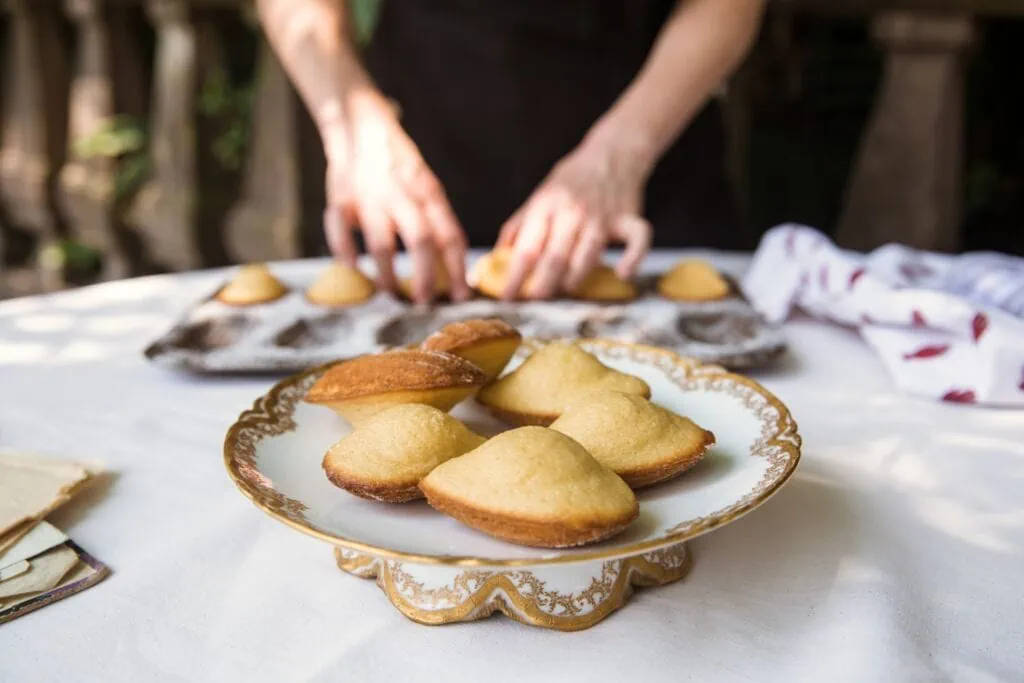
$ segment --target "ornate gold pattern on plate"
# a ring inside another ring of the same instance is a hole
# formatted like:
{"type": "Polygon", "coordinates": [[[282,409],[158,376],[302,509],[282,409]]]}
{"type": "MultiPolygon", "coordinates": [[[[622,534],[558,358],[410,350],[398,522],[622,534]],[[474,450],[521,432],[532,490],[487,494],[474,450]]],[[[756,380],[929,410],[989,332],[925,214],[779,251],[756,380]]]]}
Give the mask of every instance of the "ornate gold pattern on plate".
{"type": "MultiPolygon", "coordinates": [[[[760,482],[742,499],[709,515],[694,519],[679,521],[663,536],[624,547],[614,546],[565,555],[509,560],[407,553],[348,539],[313,525],[307,518],[305,505],[276,490],[273,483],[260,472],[256,460],[256,446],[262,439],[292,431],[296,426],[292,417],[296,406],[309,388],[329,365],[315,367],[280,382],[238,418],[227,434],[224,445],[224,461],[229,474],[240,490],[265,512],[299,530],[344,548],[376,557],[428,565],[495,568],[577,563],[589,560],[606,560],[634,556],[675,545],[730,522],[760,505],[785,483],[794,471],[800,458],[801,441],[796,424],[786,407],[773,395],[750,378],[730,373],[718,366],[702,365],[668,350],[608,340],[580,340],[582,348],[598,351],[608,358],[624,358],[660,369],[666,377],[685,390],[717,391],[735,397],[753,412],[761,422],[761,433],[751,448],[751,455],[766,459],[769,465],[760,482]]],[[[532,340],[522,345],[517,355],[526,358],[542,343],[532,340]]]]}
{"type": "Polygon", "coordinates": [[[476,620],[488,617],[496,611],[525,624],[567,631],[581,630],[591,627],[625,604],[635,587],[660,586],[684,578],[693,563],[685,542],[649,553],[620,559],[588,563],[594,566],[589,585],[577,591],[564,591],[549,587],[549,582],[539,576],[545,569],[446,569],[448,575],[439,584],[428,587],[415,576],[422,565],[374,558],[340,547],[334,549],[339,568],[362,578],[373,578],[395,607],[410,619],[423,624],[436,625],[476,620]]]}

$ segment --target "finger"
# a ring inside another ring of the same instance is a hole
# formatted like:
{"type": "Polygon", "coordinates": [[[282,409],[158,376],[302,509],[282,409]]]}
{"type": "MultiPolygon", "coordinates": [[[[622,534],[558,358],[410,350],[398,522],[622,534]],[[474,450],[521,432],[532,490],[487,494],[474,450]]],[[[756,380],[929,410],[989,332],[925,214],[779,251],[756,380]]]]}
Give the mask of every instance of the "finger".
{"type": "Polygon", "coordinates": [[[331,254],[339,261],[353,267],[356,265],[356,250],[350,224],[346,221],[343,210],[336,206],[330,206],[325,209],[323,217],[323,226],[327,243],[331,254]]]}
{"type": "Polygon", "coordinates": [[[412,290],[413,300],[419,303],[430,303],[434,296],[436,252],[433,233],[426,220],[421,206],[406,198],[397,200],[393,212],[398,231],[406,250],[410,255],[413,267],[412,290]]]}
{"type": "Polygon", "coordinates": [[[503,225],[500,231],[495,246],[497,248],[510,247],[515,243],[519,230],[521,226],[524,213],[524,208],[519,208],[503,225]]]}
{"type": "Polygon", "coordinates": [[[530,283],[530,290],[527,294],[532,298],[548,298],[555,294],[565,278],[571,256],[578,236],[582,228],[585,218],[583,211],[575,206],[562,206],[551,219],[551,232],[545,248],[530,283]]]}
{"type": "Polygon", "coordinates": [[[650,223],[641,217],[633,214],[624,214],[619,217],[611,227],[613,236],[625,243],[625,250],[616,268],[616,272],[620,278],[625,279],[632,277],[649,250],[652,238],[652,229],[650,223]]]}
{"type": "Polygon", "coordinates": [[[596,221],[591,221],[585,227],[577,242],[570,261],[568,273],[565,282],[565,289],[570,292],[576,291],[590,272],[599,262],[607,240],[604,232],[596,221]]]}
{"type": "Polygon", "coordinates": [[[451,286],[451,298],[455,301],[462,301],[469,298],[469,288],[466,282],[465,262],[467,246],[465,235],[444,195],[426,204],[424,212],[433,230],[436,247],[440,252],[449,275],[451,286]]]}
{"type": "Polygon", "coordinates": [[[378,283],[381,288],[387,291],[393,291],[397,288],[393,268],[393,261],[396,247],[394,223],[386,214],[378,210],[363,210],[359,215],[361,227],[363,231],[366,247],[376,264],[378,272],[378,283]]]}
{"type": "Polygon", "coordinates": [[[514,244],[506,282],[502,298],[508,300],[517,298],[522,288],[523,284],[533,271],[544,249],[550,225],[550,207],[546,202],[538,201],[532,203],[525,213],[522,224],[514,244]]]}

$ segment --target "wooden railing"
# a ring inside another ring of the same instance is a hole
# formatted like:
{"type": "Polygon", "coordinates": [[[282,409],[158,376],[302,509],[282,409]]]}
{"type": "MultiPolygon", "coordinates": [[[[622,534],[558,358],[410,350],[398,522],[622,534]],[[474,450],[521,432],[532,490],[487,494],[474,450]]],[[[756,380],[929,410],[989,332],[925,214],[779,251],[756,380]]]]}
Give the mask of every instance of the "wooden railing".
{"type": "MultiPolygon", "coordinates": [[[[63,286],[36,258],[54,245],[68,240],[89,245],[103,254],[100,279],[253,260],[294,257],[322,252],[320,228],[324,163],[315,130],[267,44],[257,40],[254,87],[239,91],[226,82],[227,60],[235,46],[224,26],[252,26],[251,7],[242,0],[0,0],[0,293],[63,286]],[[154,49],[149,53],[145,33],[152,32],[154,49]]],[[[964,61],[974,36],[974,13],[1024,13],[1024,4],[1008,0],[922,2],[774,0],[768,21],[783,22],[798,14],[828,12],[836,5],[868,15],[886,59],[884,78],[847,189],[844,209],[835,231],[841,242],[864,249],[893,239],[928,248],[957,249],[964,61]]],[[[742,74],[730,104],[733,138],[744,140],[742,74]]],[[[739,188],[745,186],[742,143],[733,163],[739,188]]]]}

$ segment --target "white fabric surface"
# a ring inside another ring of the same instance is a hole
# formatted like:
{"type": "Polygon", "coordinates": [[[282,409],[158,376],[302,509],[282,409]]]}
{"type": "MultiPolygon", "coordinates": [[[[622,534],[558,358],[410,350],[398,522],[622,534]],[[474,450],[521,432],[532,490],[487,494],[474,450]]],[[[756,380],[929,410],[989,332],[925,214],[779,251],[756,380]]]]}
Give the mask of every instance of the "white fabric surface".
{"type": "MultiPolygon", "coordinates": [[[[104,460],[119,475],[51,518],[77,542],[111,566],[114,574],[98,586],[0,627],[0,681],[574,681],[1020,681],[1024,670],[1024,507],[1024,413],[918,400],[897,393],[879,361],[854,332],[803,319],[787,324],[793,353],[778,368],[756,375],[793,410],[805,440],[804,461],[784,490],[754,513],[692,543],[696,564],[687,579],[667,587],[639,591],[625,609],[589,630],[569,635],[525,627],[499,616],[473,624],[429,628],[405,620],[372,583],[337,571],[329,547],[265,516],[237,492],[222,468],[221,442],[229,424],[271,380],[184,377],[147,365],[139,352],[192,299],[209,291],[218,274],[157,277],[0,304],[0,446],[104,460]]],[[[661,270],[679,255],[657,254],[646,265],[661,270]]],[[[283,273],[311,273],[316,266],[290,263],[283,273]]],[[[734,273],[746,259],[718,258],[734,273]]]]}
{"type": "Polygon", "coordinates": [[[1024,318],[1014,314],[1024,298],[1024,259],[992,254],[949,256],[915,250],[891,243],[867,255],[841,251],[820,231],[789,223],[770,230],[761,241],[742,286],[751,303],[770,321],[783,321],[795,307],[813,316],[858,328],[865,341],[876,351],[897,385],[906,392],[950,402],[1024,406],[1024,318]]]}

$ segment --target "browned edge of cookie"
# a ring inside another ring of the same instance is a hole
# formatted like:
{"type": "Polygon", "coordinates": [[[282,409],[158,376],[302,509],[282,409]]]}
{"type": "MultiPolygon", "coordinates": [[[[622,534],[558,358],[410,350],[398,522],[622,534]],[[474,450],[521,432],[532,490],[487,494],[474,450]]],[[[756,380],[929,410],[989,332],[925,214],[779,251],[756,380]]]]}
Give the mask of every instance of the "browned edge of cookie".
{"type": "Polygon", "coordinates": [[[427,337],[420,346],[424,349],[453,353],[475,344],[487,343],[504,340],[521,340],[522,336],[515,328],[499,318],[486,318],[449,323],[436,332],[427,337]]]}
{"type": "Polygon", "coordinates": [[[324,463],[323,468],[327,477],[334,485],[362,498],[378,502],[393,503],[401,503],[423,498],[423,494],[416,483],[405,482],[397,484],[371,483],[346,477],[341,473],[333,470],[324,463]]]}
{"type": "Polygon", "coordinates": [[[310,297],[308,289],[303,292],[303,298],[309,303],[316,306],[335,309],[348,308],[363,304],[372,299],[376,292],[372,292],[369,296],[358,300],[344,303],[330,303],[310,297]]]}
{"type": "Polygon", "coordinates": [[[270,303],[279,300],[287,295],[292,291],[285,286],[281,292],[274,296],[254,301],[241,302],[226,300],[220,296],[227,285],[223,285],[214,295],[214,299],[227,306],[238,307],[251,307],[270,303]]]}
{"type": "Polygon", "coordinates": [[[432,490],[421,481],[421,487],[431,507],[475,529],[509,542],[536,547],[555,548],[570,548],[600,541],[616,535],[632,523],[639,516],[639,504],[635,502],[628,515],[610,524],[582,526],[571,526],[554,520],[546,521],[531,520],[479,510],[464,504],[453,498],[432,490]]]}
{"type": "Polygon", "coordinates": [[[472,363],[453,354],[420,349],[395,349],[389,351],[347,359],[329,367],[307,392],[304,400],[309,403],[323,403],[341,401],[405,391],[424,391],[482,387],[487,382],[487,376],[472,363]]]}
{"type": "Polygon", "coordinates": [[[507,424],[522,426],[537,426],[548,427],[561,415],[557,414],[538,414],[524,413],[502,409],[493,406],[482,402],[478,400],[477,402],[496,418],[507,424]]]}
{"type": "Polygon", "coordinates": [[[738,293],[738,288],[735,282],[734,282],[719,271],[718,274],[726,284],[726,292],[717,296],[680,296],[669,293],[663,283],[669,273],[667,272],[658,277],[655,288],[658,294],[663,298],[676,301],[693,302],[719,301],[733,297],[738,293]]]}
{"type": "Polygon", "coordinates": [[[696,454],[686,453],[679,453],[657,465],[632,469],[625,471],[617,471],[620,477],[633,489],[645,487],[671,479],[684,473],[696,465],[716,441],[715,435],[707,430],[703,430],[704,436],[702,443],[696,454]]]}

